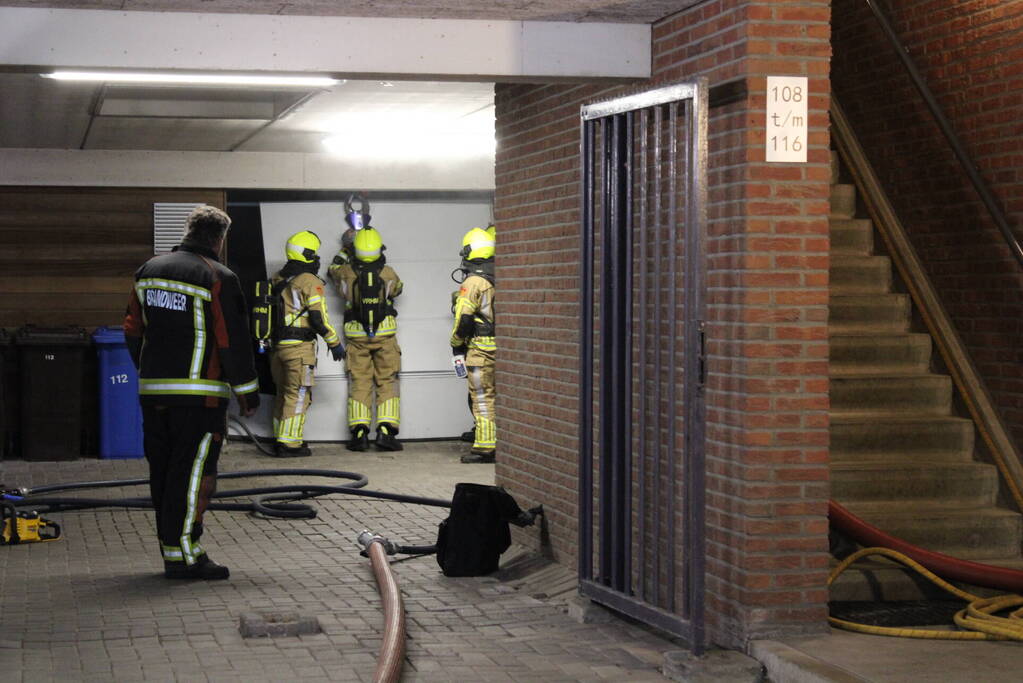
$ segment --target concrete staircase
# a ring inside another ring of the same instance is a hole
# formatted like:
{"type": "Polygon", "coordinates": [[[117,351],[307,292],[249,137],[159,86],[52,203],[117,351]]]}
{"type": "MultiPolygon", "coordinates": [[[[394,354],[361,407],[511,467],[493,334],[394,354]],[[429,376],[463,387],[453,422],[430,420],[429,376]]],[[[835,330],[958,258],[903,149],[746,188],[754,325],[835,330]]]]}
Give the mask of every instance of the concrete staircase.
{"type": "MultiPolygon", "coordinates": [[[[830,339],[832,497],[858,516],[885,531],[925,548],[966,559],[1003,564],[1020,562],[1023,516],[996,505],[998,474],[994,466],[974,461],[974,423],[953,413],[953,386],[950,376],[931,372],[932,341],[929,335],[911,331],[912,304],[908,295],[893,291],[893,269],[889,257],[875,253],[872,221],[857,217],[855,186],[841,183],[837,153],[832,152],[830,339]]],[[[919,599],[920,584],[881,560],[865,571],[848,572],[832,587],[831,600],[919,599]]]]}

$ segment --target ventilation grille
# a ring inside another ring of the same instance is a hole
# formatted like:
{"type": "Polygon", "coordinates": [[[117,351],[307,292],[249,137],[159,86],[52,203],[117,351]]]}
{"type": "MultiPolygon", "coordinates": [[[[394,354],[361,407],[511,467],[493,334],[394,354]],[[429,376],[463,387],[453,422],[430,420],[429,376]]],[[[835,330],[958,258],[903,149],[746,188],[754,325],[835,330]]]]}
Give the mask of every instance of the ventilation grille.
{"type": "Polygon", "coordinates": [[[201,203],[154,203],[154,254],[160,254],[167,253],[180,243],[184,235],[187,217],[194,208],[205,205],[201,203]]]}

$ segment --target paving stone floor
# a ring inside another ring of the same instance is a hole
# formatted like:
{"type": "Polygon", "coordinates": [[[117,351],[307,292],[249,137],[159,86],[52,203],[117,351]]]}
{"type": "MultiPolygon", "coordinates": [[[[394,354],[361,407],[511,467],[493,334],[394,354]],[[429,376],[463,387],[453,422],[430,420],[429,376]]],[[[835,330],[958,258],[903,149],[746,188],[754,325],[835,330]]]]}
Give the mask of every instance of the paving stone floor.
{"type": "MultiPolygon", "coordinates": [[[[320,512],[315,520],[262,519],[241,512],[208,512],[204,545],[214,559],[232,568],[229,582],[168,582],[162,576],[151,511],[109,508],[48,514],[63,527],[63,540],[0,549],[0,681],[371,681],[382,636],[382,613],[369,561],[359,555],[354,539],[363,527],[406,544],[432,544],[445,509],[334,495],[313,502],[320,512]],[[322,634],[242,639],[238,629],[241,614],[290,612],[318,618],[322,634]]],[[[409,635],[402,681],[659,681],[663,653],[678,647],[620,619],[604,624],[580,624],[570,618],[562,600],[541,598],[493,577],[450,579],[441,574],[433,556],[395,561],[393,567],[405,600],[409,635]]],[[[313,445],[314,457],[284,461],[261,456],[252,445],[232,442],[221,459],[221,471],[290,467],[340,469],[368,474],[371,489],[450,499],[457,481],[493,483],[493,465],[460,465],[458,458],[468,445],[455,442],[414,443],[401,453],[352,454],[335,444],[313,445]]],[[[6,486],[37,486],[50,483],[145,476],[144,461],[81,460],[56,463],[9,461],[0,465],[0,479],[6,486]]],[[[221,489],[279,483],[296,478],[279,477],[221,483],[221,489]]],[[[142,489],[122,489],[104,496],[142,494],[142,489]]]]}

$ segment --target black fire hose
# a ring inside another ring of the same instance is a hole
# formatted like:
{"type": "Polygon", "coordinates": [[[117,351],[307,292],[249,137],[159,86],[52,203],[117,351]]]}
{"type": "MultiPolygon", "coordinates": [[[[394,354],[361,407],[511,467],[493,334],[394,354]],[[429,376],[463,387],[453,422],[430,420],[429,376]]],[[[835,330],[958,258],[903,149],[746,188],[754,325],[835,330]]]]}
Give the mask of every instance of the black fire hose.
{"type": "Polygon", "coordinates": [[[234,414],[228,413],[228,420],[243,430],[258,450],[264,454],[272,457],[276,454],[273,449],[269,449],[262,444],[245,423],[234,414]]]}
{"type": "MultiPolygon", "coordinates": [[[[215,510],[255,512],[267,517],[298,519],[316,518],[316,510],[311,505],[295,502],[330,494],[354,495],[427,506],[450,508],[452,501],[363,489],[369,481],[365,475],[346,471],[289,468],[284,469],[256,470],[218,473],[217,480],[273,476],[304,476],[349,479],[348,483],[336,486],[305,484],[294,484],[219,491],[214,494],[208,509],[215,510]],[[224,502],[218,499],[233,499],[252,496],[249,502],[224,502]]],[[[139,508],[144,509],[153,507],[149,496],[114,499],[40,496],[40,494],[76,490],[148,485],[148,478],[133,479],[80,482],[40,486],[7,493],[2,497],[17,507],[33,509],[40,512],[48,512],[109,507],[139,508]]]]}

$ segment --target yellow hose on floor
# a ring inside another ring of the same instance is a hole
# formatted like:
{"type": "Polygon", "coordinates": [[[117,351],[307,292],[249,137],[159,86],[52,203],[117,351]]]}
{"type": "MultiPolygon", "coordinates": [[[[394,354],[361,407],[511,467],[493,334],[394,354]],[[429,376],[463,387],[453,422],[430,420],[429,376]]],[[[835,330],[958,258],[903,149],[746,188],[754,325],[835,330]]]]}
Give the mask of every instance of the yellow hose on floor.
{"type": "Polygon", "coordinates": [[[1005,595],[988,598],[979,597],[962,590],[942,579],[909,557],[888,548],[874,547],[859,550],[842,561],[830,574],[828,580],[829,586],[856,561],[866,556],[881,555],[898,562],[916,571],[936,585],[968,603],[967,607],[957,613],[953,620],[963,631],[947,631],[917,628],[885,627],[861,624],[828,616],[829,623],[839,628],[866,634],[925,639],[972,640],[1010,640],[1023,641],[1023,609],[1017,609],[1006,617],[998,617],[996,613],[1015,607],[1023,606],[1023,597],[1016,595],[1005,595]]]}

